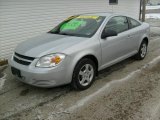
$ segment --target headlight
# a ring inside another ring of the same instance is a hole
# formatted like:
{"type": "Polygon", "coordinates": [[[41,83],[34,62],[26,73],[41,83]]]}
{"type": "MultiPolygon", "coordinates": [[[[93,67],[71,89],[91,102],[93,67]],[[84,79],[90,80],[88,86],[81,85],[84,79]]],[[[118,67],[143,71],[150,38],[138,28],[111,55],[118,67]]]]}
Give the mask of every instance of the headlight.
{"type": "Polygon", "coordinates": [[[49,54],[51,55],[47,55],[40,58],[36,65],[36,67],[45,67],[43,68],[48,67],[53,67],[57,65],[62,62],[65,57],[65,55],[63,54],[49,54]]]}

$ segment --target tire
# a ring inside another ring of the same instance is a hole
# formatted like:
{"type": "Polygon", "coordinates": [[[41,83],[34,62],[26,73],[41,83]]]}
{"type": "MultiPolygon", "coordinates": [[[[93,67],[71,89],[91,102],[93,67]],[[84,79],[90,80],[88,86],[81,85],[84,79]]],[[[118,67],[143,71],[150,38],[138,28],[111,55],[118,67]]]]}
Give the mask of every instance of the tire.
{"type": "Polygon", "coordinates": [[[90,87],[94,81],[95,80],[96,70],[96,66],[94,62],[91,59],[85,58],[81,60],[80,60],[77,64],[74,70],[71,84],[72,88],[76,89],[77,90],[84,90],[90,87]]]}
{"type": "Polygon", "coordinates": [[[140,44],[139,52],[135,55],[135,59],[138,60],[143,60],[145,57],[147,53],[147,48],[148,46],[146,41],[142,41],[141,46],[140,44]]]}

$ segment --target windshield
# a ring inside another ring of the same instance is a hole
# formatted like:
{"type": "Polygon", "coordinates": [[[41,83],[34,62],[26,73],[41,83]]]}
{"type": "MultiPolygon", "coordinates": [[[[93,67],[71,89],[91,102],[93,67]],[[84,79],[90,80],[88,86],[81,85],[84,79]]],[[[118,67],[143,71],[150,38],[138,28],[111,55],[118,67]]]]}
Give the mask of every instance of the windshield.
{"type": "Polygon", "coordinates": [[[49,32],[49,33],[65,35],[75,36],[82,37],[90,37],[94,35],[103,21],[105,17],[103,16],[85,16],[79,15],[81,16],[72,16],[68,18],[53,29],[50,31],[49,32]]]}

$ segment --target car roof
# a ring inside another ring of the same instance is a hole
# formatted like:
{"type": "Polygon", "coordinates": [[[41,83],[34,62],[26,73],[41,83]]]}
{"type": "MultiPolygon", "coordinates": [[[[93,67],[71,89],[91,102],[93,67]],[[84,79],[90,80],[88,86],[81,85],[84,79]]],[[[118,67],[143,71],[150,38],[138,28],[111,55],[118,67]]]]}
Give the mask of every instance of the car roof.
{"type": "Polygon", "coordinates": [[[79,14],[82,15],[92,15],[95,16],[93,15],[100,16],[107,16],[118,15],[120,15],[115,13],[109,12],[96,12],[94,13],[89,13],[79,14]]]}
{"type": "Polygon", "coordinates": [[[107,17],[114,16],[124,16],[129,17],[136,20],[141,23],[138,19],[136,19],[128,15],[124,14],[120,14],[112,12],[96,12],[94,13],[90,13],[78,14],[81,15],[85,15],[98,16],[103,16],[107,17]]]}

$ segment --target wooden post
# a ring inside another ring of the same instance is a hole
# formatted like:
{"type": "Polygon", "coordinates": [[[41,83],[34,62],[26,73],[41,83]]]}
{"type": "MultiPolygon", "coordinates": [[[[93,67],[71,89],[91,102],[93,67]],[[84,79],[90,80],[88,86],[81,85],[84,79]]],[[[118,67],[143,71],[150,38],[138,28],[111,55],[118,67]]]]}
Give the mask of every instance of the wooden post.
{"type": "Polygon", "coordinates": [[[140,0],[140,7],[139,16],[139,20],[142,20],[142,1],[144,0],[140,0]]]}
{"type": "Polygon", "coordinates": [[[143,0],[142,7],[142,22],[146,21],[145,20],[146,8],[146,0],[143,0]]]}

